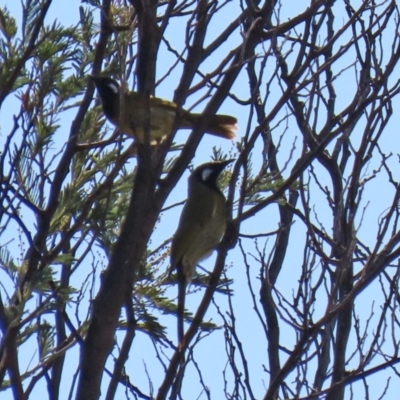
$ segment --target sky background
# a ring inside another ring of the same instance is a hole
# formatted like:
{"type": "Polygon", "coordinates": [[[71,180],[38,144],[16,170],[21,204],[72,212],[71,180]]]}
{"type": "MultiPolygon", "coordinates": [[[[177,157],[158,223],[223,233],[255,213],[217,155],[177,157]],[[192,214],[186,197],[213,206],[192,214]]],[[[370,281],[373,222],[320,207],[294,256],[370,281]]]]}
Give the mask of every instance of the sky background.
{"type": "MultiPolygon", "coordinates": [[[[238,323],[237,329],[243,343],[248,363],[251,367],[252,386],[256,397],[262,398],[269,379],[263,368],[267,361],[266,352],[267,344],[260,322],[254,312],[249,312],[253,306],[247,283],[246,270],[240,250],[237,248],[230,252],[227,261],[227,276],[234,280],[232,301],[238,323]]],[[[226,362],[225,349],[221,347],[224,331],[220,330],[207,337],[196,348],[195,357],[201,366],[204,380],[211,389],[211,398],[216,399],[222,398],[223,384],[221,374],[226,362]]],[[[163,371],[147,335],[138,332],[130,353],[130,358],[126,366],[127,372],[143,392],[148,393],[149,387],[146,369],[150,372],[156,390],[163,379],[163,371]]],[[[376,229],[379,219],[391,203],[390,188],[383,177],[378,176],[372,185],[368,186],[364,195],[366,211],[363,217],[363,228],[360,235],[371,247],[376,239],[376,229]]],[[[287,260],[276,284],[283,295],[289,302],[300,276],[305,228],[303,224],[295,220],[292,236],[300,238],[290,242],[287,260]]],[[[277,204],[272,204],[255,218],[243,223],[241,232],[246,234],[267,233],[277,229],[277,204]]],[[[78,21],[80,1],[69,0],[67,6],[65,0],[54,0],[45,22],[50,24],[56,19],[65,25],[74,24],[78,21]]],[[[205,134],[197,150],[192,165],[196,166],[210,160],[213,146],[221,147],[228,152],[235,152],[235,144],[205,134]]],[[[181,207],[176,207],[172,212],[164,213],[151,239],[151,247],[155,248],[175,231],[178,221],[181,207]]],[[[283,122],[276,132],[285,133],[279,155],[281,166],[289,156],[295,140],[296,145],[295,154],[301,151],[301,139],[297,137],[297,129],[293,129],[294,122],[290,120],[289,129],[283,122]]],[[[253,122],[248,126],[248,108],[238,106],[234,101],[226,101],[218,112],[237,116],[239,123],[238,141],[246,130],[255,126],[253,122]]],[[[371,309],[381,302],[381,291],[377,282],[359,297],[356,308],[360,315],[369,315],[371,309]]],[[[397,133],[399,121],[398,114],[398,101],[394,101],[397,113],[388,126],[381,144],[383,151],[398,153],[397,133]]],[[[10,96],[0,111],[0,147],[13,123],[11,116],[18,102],[10,96]]],[[[71,371],[63,381],[63,392],[67,398],[79,356],[79,350],[77,345],[67,353],[66,368],[71,371]]],[[[352,95],[355,81],[351,71],[340,75],[338,87],[342,89],[337,94],[344,105],[352,95]]],[[[177,69],[157,88],[156,96],[171,100],[180,76],[177,69]]],[[[252,259],[258,255],[250,240],[246,240],[246,249],[251,268],[251,278],[257,301],[259,292],[258,265],[252,259]]],[[[167,207],[186,198],[188,170],[164,205],[167,207]]],[[[166,33],[172,45],[177,48],[182,43],[185,24],[179,22],[169,27],[166,33]]],[[[327,224],[330,224],[330,210],[323,195],[313,190],[313,206],[319,216],[327,215],[327,224]]],[[[288,20],[304,8],[304,2],[283,2],[281,10],[281,21],[288,20]]],[[[229,10],[235,16],[237,4],[232,1],[226,12],[226,21],[215,20],[210,26],[209,37],[213,38],[216,32],[223,30],[230,19],[229,10]]],[[[243,100],[249,97],[248,80],[244,69],[240,78],[234,85],[233,92],[243,100]]],[[[193,399],[193,393],[200,394],[197,375],[190,366],[186,374],[194,380],[185,386],[187,399],[193,399]]],[[[372,393],[381,394],[386,382],[385,377],[393,375],[390,369],[373,380],[372,393]]],[[[170,64],[171,57],[164,47],[161,51],[163,61],[158,63],[158,77],[163,76],[170,64]]],[[[6,6],[18,20],[21,14],[20,2],[0,0],[0,7],[6,6]]],[[[61,122],[61,127],[57,137],[60,138],[59,147],[63,145],[62,139],[68,135],[71,121],[66,113],[61,122]]],[[[34,352],[25,351],[21,356],[21,371],[30,367],[37,356],[34,352]]],[[[282,330],[283,344],[290,348],[295,340],[292,329],[282,330]]],[[[202,296],[202,292],[187,296],[187,306],[194,310],[202,296]]],[[[393,377],[387,399],[392,398],[400,391],[400,382],[393,377]]],[[[43,380],[36,388],[31,398],[39,398],[48,394],[43,380]]],[[[258,240],[258,245],[268,253],[274,243],[274,238],[258,240]]],[[[278,90],[270,93],[266,103],[266,109],[272,108],[280,94],[278,90]]],[[[214,301],[225,311],[227,307],[227,297],[216,293],[214,301]]],[[[160,316],[161,322],[166,322],[173,333],[176,329],[175,318],[160,316]]],[[[315,315],[323,315],[326,304],[322,300],[315,304],[315,315]]],[[[86,270],[75,274],[71,283],[79,287],[86,270]]],[[[215,254],[200,265],[208,270],[213,269],[215,254]]],[[[220,322],[214,307],[210,307],[206,317],[220,322]]],[[[398,156],[392,158],[394,175],[398,176],[398,156]]],[[[176,142],[183,142],[188,131],[181,131],[176,138],[176,142]]],[[[372,160],[369,169],[371,175],[381,160],[372,160]]],[[[15,239],[15,254],[24,254],[15,239]]],[[[103,382],[103,395],[107,387],[108,378],[104,373],[103,382]]],[[[1,398],[7,400],[12,398],[11,393],[1,393],[1,398]]],[[[113,360],[110,356],[106,366],[112,371],[113,360]]],[[[242,41],[239,32],[230,40],[242,41]]],[[[0,245],[7,243],[11,238],[0,238],[0,245]]],[[[253,161],[255,168],[261,164],[256,156],[253,161]]],[[[82,316],[86,315],[85,302],[81,306],[82,316]]],[[[336,68],[341,69],[347,66],[338,64],[336,68]]],[[[335,22],[339,24],[343,21],[338,17],[335,22]]],[[[204,104],[195,109],[202,111],[204,104]]],[[[338,3],[336,10],[340,12],[341,8],[338,3]]],[[[34,229],[33,222],[26,221],[34,229]]],[[[202,72],[207,72],[206,64],[202,72]]],[[[230,41],[226,46],[233,47],[230,41]]],[[[122,397],[122,385],[119,390],[122,397]]]]}

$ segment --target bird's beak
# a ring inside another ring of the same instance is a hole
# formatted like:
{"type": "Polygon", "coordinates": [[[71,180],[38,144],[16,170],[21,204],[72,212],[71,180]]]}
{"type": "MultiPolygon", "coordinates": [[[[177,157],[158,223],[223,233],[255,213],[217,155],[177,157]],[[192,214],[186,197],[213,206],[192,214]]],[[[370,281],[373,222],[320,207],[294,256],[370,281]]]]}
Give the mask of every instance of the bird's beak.
{"type": "Polygon", "coordinates": [[[228,165],[234,161],[236,160],[234,159],[231,159],[227,160],[215,162],[215,170],[219,172],[216,173],[220,174],[226,167],[228,165]]]}
{"type": "Polygon", "coordinates": [[[223,168],[224,168],[231,163],[235,161],[235,159],[229,159],[227,160],[221,161],[220,163],[222,167],[223,168]]]}
{"type": "Polygon", "coordinates": [[[96,88],[99,81],[99,77],[94,75],[89,74],[88,77],[90,82],[91,81],[95,84],[96,88]]]}

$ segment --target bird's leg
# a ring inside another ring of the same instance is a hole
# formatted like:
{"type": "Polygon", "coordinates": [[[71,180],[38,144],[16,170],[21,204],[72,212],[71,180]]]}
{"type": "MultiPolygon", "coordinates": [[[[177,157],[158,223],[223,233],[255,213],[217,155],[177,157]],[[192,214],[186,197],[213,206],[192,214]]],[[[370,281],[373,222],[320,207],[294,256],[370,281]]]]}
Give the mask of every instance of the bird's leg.
{"type": "Polygon", "coordinates": [[[182,349],[184,346],[183,340],[184,338],[184,319],[185,305],[186,285],[187,287],[185,273],[184,275],[182,265],[177,265],[178,285],[178,295],[177,318],[177,322],[178,344],[178,348],[182,349]]]}

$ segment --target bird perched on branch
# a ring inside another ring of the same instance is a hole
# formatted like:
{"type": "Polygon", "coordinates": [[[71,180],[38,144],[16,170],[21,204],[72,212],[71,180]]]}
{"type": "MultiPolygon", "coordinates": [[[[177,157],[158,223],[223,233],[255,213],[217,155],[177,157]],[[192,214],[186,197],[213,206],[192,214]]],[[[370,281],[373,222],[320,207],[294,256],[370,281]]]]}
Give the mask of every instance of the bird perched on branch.
{"type": "MultiPolygon", "coordinates": [[[[108,77],[96,76],[90,76],[94,83],[98,91],[106,118],[123,132],[136,138],[140,143],[144,143],[144,128],[147,122],[146,110],[149,106],[150,112],[149,122],[150,124],[150,143],[155,144],[159,143],[167,136],[171,134],[178,109],[175,103],[155,97],[151,97],[147,100],[141,93],[128,91],[121,95],[120,90],[120,86],[117,81],[108,77]],[[123,101],[122,108],[120,102],[123,101]]],[[[213,135],[232,140],[235,136],[237,118],[227,115],[215,115],[210,117],[206,132],[213,135]]],[[[195,126],[201,115],[181,109],[180,114],[178,129],[191,129],[195,126]]]]}
{"type": "Polygon", "coordinates": [[[172,241],[171,252],[171,271],[177,268],[178,284],[178,343],[182,344],[184,328],[184,306],[186,287],[193,277],[197,263],[211,254],[220,241],[226,229],[226,200],[223,194],[217,186],[217,179],[225,167],[234,160],[228,160],[219,162],[210,162],[197,167],[189,177],[188,186],[188,198],[182,211],[177,230],[172,241]]]}

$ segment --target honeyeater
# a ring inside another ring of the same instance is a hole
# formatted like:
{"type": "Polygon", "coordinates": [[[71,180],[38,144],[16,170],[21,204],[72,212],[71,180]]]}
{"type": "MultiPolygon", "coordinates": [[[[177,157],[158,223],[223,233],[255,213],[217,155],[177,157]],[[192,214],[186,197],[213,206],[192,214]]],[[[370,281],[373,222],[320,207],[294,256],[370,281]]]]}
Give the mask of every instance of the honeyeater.
{"type": "MultiPolygon", "coordinates": [[[[94,82],[99,94],[102,103],[103,111],[107,119],[121,131],[137,139],[140,143],[144,143],[144,134],[145,124],[149,121],[150,127],[150,143],[155,144],[159,143],[172,132],[173,126],[178,109],[175,103],[155,97],[151,97],[147,102],[143,95],[137,92],[126,91],[122,96],[120,92],[120,86],[117,81],[108,77],[91,75],[90,77],[94,82]],[[150,112],[149,120],[147,121],[146,111],[149,106],[150,112]]],[[[210,117],[207,128],[207,133],[227,139],[233,139],[235,135],[237,119],[235,117],[227,115],[215,115],[210,117]]],[[[202,114],[196,114],[182,109],[180,115],[178,129],[192,129],[202,114]]]]}
{"type": "Polygon", "coordinates": [[[225,167],[234,160],[206,163],[196,168],[190,176],[188,182],[188,197],[181,214],[178,227],[172,241],[170,260],[171,264],[171,271],[177,268],[178,284],[178,305],[177,309],[178,323],[178,341],[181,345],[183,337],[184,307],[186,287],[193,277],[197,263],[211,254],[220,241],[226,229],[226,199],[217,184],[217,179],[225,167]]]}

